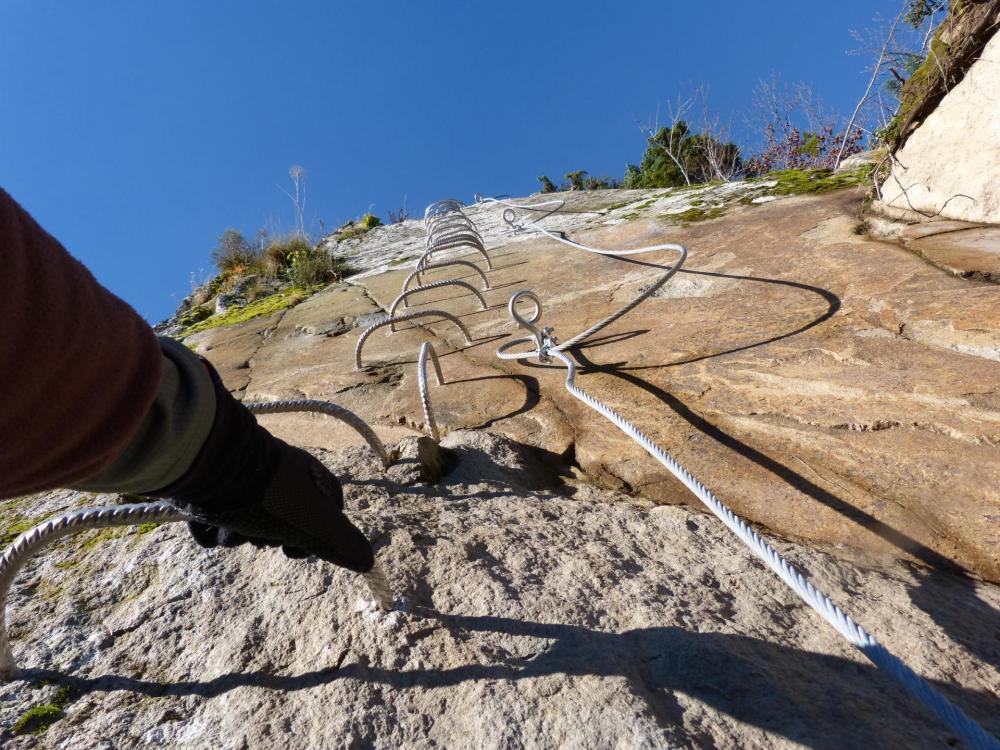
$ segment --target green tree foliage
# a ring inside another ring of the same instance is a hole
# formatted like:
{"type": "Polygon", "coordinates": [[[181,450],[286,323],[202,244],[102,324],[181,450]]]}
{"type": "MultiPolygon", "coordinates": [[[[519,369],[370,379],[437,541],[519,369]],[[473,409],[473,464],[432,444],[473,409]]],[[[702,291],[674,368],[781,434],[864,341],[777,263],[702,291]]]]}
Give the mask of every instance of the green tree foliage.
{"type": "Polygon", "coordinates": [[[541,185],[541,193],[549,193],[556,192],[558,187],[553,183],[549,177],[545,175],[542,175],[537,178],[541,185]]]}
{"type": "Polygon", "coordinates": [[[566,173],[565,178],[568,182],[568,188],[571,190],[585,190],[584,179],[587,174],[587,170],[578,170],[572,172],[566,173]]]}
{"type": "Polygon", "coordinates": [[[909,7],[905,16],[905,21],[913,28],[919,28],[927,19],[940,10],[944,9],[947,3],[940,0],[910,0],[909,7]]]}
{"type": "Polygon", "coordinates": [[[639,165],[627,165],[624,184],[626,188],[654,188],[671,187],[708,182],[714,179],[721,179],[726,175],[720,174],[720,166],[726,164],[738,168],[741,159],[739,147],[732,143],[722,143],[706,133],[693,133],[685,121],[679,120],[671,128],[663,127],[648,139],[646,150],[639,165]]]}

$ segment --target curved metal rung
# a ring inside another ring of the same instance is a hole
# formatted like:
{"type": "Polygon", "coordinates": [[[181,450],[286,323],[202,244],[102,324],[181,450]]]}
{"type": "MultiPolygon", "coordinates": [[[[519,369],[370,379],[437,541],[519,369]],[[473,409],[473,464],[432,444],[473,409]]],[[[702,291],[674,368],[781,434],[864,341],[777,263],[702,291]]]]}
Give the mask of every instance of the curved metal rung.
{"type": "Polygon", "coordinates": [[[430,401],[426,375],[427,360],[429,355],[433,363],[438,385],[444,385],[444,380],[438,357],[435,350],[430,342],[424,342],[421,347],[418,362],[418,383],[422,405],[425,417],[425,423],[431,438],[436,442],[440,442],[440,436],[430,401]]]}
{"type": "Polygon", "coordinates": [[[426,311],[407,312],[393,318],[387,317],[369,326],[362,334],[357,343],[355,351],[355,365],[357,370],[362,370],[361,354],[364,343],[375,330],[395,322],[401,322],[420,317],[433,315],[445,318],[456,324],[460,329],[465,337],[467,343],[472,343],[473,339],[467,328],[456,316],[441,310],[424,310],[426,311]]]}
{"type": "Polygon", "coordinates": [[[17,670],[6,632],[6,599],[17,573],[32,556],[46,546],[63,537],[84,530],[156,522],[162,523],[188,520],[187,516],[170,503],[164,502],[149,503],[81,509],[49,519],[17,537],[0,558],[0,681],[10,680],[16,675],[17,670]]]}
{"type": "MultiPolygon", "coordinates": [[[[481,278],[483,282],[483,290],[489,290],[490,286],[489,281],[485,273],[477,266],[469,261],[459,260],[448,260],[440,262],[427,264],[421,268],[416,268],[408,275],[403,284],[402,290],[404,293],[409,291],[409,286],[412,280],[416,278],[419,286],[421,275],[430,271],[443,268],[449,266],[459,265],[467,267],[476,272],[481,278]]],[[[406,300],[404,299],[404,307],[408,306],[406,300]]]]}
{"type": "Polygon", "coordinates": [[[481,254],[485,258],[488,271],[493,269],[492,260],[483,245],[464,239],[459,239],[451,241],[445,241],[429,248],[417,259],[416,268],[423,270],[430,263],[430,259],[433,254],[447,250],[463,248],[467,248],[475,251],[481,254]]]}
{"type": "Polygon", "coordinates": [[[435,289],[450,285],[460,286],[466,288],[476,296],[481,304],[481,310],[487,310],[488,306],[483,295],[470,284],[464,281],[456,279],[448,279],[416,287],[416,288],[405,290],[397,297],[391,305],[389,310],[390,324],[390,332],[396,332],[394,318],[397,308],[401,301],[406,301],[409,296],[421,292],[435,289]]]}
{"type": "Polygon", "coordinates": [[[391,457],[384,445],[369,425],[352,411],[331,402],[316,400],[287,400],[271,402],[247,402],[243,405],[254,414],[268,414],[302,412],[322,413],[340,420],[353,428],[362,435],[368,444],[379,457],[384,468],[388,468],[392,463],[391,457]]]}

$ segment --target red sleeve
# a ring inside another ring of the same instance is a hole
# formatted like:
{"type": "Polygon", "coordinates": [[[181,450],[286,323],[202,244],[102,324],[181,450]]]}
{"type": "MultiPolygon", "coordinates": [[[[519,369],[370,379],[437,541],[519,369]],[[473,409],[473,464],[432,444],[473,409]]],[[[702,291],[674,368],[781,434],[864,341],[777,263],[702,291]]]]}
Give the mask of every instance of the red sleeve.
{"type": "Polygon", "coordinates": [[[137,431],[158,390],[162,365],[161,350],[151,329],[132,308],[100,285],[93,276],[23,210],[7,193],[0,188],[0,499],[63,486],[95,475],[114,461],[137,431]]]}

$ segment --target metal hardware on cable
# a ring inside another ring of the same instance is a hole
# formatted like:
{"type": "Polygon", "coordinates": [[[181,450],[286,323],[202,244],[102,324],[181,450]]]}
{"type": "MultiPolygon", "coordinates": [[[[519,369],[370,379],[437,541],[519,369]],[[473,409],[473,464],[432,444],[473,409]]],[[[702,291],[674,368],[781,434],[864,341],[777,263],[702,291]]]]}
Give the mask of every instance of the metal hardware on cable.
{"type": "MultiPolygon", "coordinates": [[[[638,444],[680,481],[798,596],[871,661],[886,672],[909,693],[973,747],[983,750],[1000,750],[1000,743],[926,681],[882,645],[841,609],[824,593],[814,586],[741,518],[723,503],[669,454],[618,413],[576,385],[576,367],[565,351],[621,317],[651,295],[648,289],[616,312],[560,345],[552,335],[552,327],[537,328],[541,313],[541,301],[532,291],[522,290],[510,297],[509,312],[517,324],[529,331],[531,335],[502,345],[496,353],[499,358],[509,360],[537,359],[545,363],[556,357],[567,369],[565,387],[569,393],[606,418],[638,444]],[[515,306],[523,298],[535,304],[534,312],[527,319],[518,313],[515,306]],[[537,348],[526,352],[509,352],[510,347],[531,342],[537,348]]],[[[561,200],[528,206],[492,199],[482,200],[505,206],[503,218],[506,223],[517,231],[531,229],[572,247],[604,255],[618,256],[663,249],[677,250],[681,257],[654,286],[653,291],[663,285],[680,267],[688,252],[680,245],[662,245],[634,250],[610,251],[589,247],[556,235],[535,225],[534,221],[519,225],[514,209],[538,210],[542,205],[563,204],[561,200]]]]}
{"type": "MultiPolygon", "coordinates": [[[[62,537],[85,530],[150,523],[170,523],[190,520],[186,514],[169,502],[162,501],[80,509],[52,517],[18,536],[0,557],[0,681],[12,680],[17,670],[6,632],[6,603],[11,586],[17,574],[31,557],[62,537]]],[[[305,412],[323,413],[346,423],[362,435],[386,468],[391,464],[391,457],[380,440],[368,424],[352,411],[330,402],[315,400],[288,400],[275,402],[249,402],[244,405],[254,414],[305,412]]],[[[378,605],[384,611],[392,611],[394,604],[390,583],[377,560],[372,570],[361,575],[378,605]]]]}

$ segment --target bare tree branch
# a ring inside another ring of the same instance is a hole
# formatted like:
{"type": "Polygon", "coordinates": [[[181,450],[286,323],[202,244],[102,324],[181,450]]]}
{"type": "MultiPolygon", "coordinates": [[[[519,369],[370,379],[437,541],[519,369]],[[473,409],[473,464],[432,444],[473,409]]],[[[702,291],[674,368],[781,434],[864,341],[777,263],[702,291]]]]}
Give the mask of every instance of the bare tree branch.
{"type": "Polygon", "coordinates": [[[885,38],[880,54],[872,70],[872,74],[864,94],[858,102],[844,131],[842,142],[834,163],[835,170],[839,167],[848,141],[848,137],[853,128],[862,106],[870,94],[877,80],[886,56],[886,52],[898,24],[905,14],[908,0],[895,18],[889,31],[885,38]]]}

